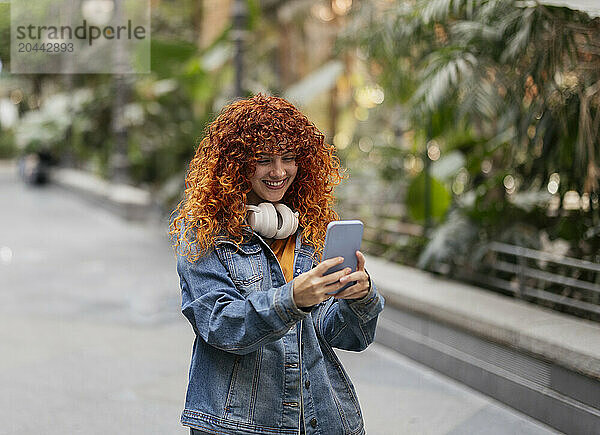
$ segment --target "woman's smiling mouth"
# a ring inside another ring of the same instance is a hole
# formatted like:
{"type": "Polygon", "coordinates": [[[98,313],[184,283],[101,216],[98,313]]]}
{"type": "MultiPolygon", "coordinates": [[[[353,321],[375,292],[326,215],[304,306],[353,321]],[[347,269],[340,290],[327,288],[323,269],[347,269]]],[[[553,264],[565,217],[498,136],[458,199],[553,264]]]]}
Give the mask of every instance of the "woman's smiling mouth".
{"type": "Polygon", "coordinates": [[[282,188],[285,184],[287,180],[287,178],[276,182],[275,182],[267,180],[263,180],[263,184],[264,182],[268,188],[271,189],[276,190],[282,188]]]}

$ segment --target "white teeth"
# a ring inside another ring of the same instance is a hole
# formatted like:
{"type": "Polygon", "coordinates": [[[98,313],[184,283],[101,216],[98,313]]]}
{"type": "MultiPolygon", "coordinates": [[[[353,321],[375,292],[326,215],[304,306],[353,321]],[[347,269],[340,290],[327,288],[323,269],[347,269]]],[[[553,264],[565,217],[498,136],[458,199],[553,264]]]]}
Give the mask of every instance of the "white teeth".
{"type": "Polygon", "coordinates": [[[265,180],[264,181],[265,183],[270,186],[274,187],[278,187],[283,185],[285,181],[286,180],[283,180],[279,182],[276,183],[265,180]]]}

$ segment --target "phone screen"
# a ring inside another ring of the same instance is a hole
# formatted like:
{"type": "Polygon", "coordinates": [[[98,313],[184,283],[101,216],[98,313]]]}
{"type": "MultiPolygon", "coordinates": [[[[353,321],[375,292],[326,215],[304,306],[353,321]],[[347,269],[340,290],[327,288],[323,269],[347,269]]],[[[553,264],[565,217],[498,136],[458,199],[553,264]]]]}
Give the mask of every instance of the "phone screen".
{"type": "MultiPolygon", "coordinates": [[[[357,262],[356,251],[360,250],[363,232],[363,223],[359,220],[346,220],[344,221],[333,221],[328,224],[323,253],[323,260],[340,256],[344,257],[344,262],[329,269],[325,275],[350,267],[353,272],[357,270],[357,262]]],[[[340,291],[355,284],[353,280],[338,291],[340,291]]],[[[327,293],[332,295],[337,292],[327,293]]]]}

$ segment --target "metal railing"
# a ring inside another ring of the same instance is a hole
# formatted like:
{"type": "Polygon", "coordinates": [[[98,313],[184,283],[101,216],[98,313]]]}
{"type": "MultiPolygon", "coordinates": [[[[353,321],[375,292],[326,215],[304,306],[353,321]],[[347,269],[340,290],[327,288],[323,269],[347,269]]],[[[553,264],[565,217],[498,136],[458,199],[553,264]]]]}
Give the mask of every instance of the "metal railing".
{"type": "Polygon", "coordinates": [[[362,203],[345,201],[342,210],[343,215],[362,220],[364,224],[363,244],[374,255],[380,255],[385,252],[388,248],[401,244],[411,237],[420,237],[424,236],[424,226],[406,221],[404,206],[401,204],[392,202],[380,204],[376,207],[362,203]]]}
{"type": "Polygon", "coordinates": [[[550,305],[558,305],[600,316],[600,264],[570,257],[555,255],[546,252],[498,242],[492,242],[487,245],[487,252],[480,268],[488,272],[476,271],[465,274],[479,283],[501,289],[509,292],[518,298],[544,302],[550,305]]]}
{"type": "MultiPolygon", "coordinates": [[[[542,251],[498,242],[491,242],[483,248],[487,252],[481,257],[482,261],[471,268],[455,268],[450,267],[438,271],[444,274],[451,270],[453,277],[512,295],[518,298],[587,318],[600,320],[600,264],[575,258],[556,255],[542,251]]],[[[361,208],[354,204],[347,204],[345,210],[354,216],[364,220],[365,226],[363,241],[368,251],[374,255],[384,255],[403,245],[412,237],[424,237],[424,231],[422,226],[405,221],[401,210],[391,210],[384,206],[376,208],[371,207],[361,208]]]]}

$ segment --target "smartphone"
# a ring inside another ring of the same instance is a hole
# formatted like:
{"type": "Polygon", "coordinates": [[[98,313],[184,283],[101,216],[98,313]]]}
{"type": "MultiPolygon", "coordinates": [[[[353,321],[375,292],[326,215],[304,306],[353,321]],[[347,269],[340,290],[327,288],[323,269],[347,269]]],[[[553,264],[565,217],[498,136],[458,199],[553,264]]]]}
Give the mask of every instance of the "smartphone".
{"type": "MultiPolygon", "coordinates": [[[[363,223],[359,220],[343,220],[341,221],[333,221],[329,223],[327,227],[324,247],[322,260],[340,256],[344,258],[343,263],[332,267],[325,273],[325,275],[350,267],[353,272],[357,270],[357,260],[356,251],[360,250],[363,233],[363,223]]],[[[357,281],[351,281],[339,290],[327,294],[334,294],[347,288],[355,284],[357,281]]]]}

